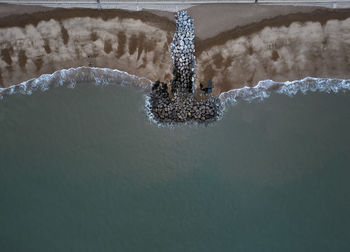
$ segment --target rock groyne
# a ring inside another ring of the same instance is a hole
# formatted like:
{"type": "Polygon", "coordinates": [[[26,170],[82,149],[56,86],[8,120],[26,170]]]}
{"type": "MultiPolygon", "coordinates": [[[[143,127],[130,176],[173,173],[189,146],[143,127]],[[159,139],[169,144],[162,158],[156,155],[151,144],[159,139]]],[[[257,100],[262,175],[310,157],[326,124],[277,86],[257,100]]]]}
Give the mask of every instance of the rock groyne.
{"type": "Polygon", "coordinates": [[[196,65],[196,60],[194,54],[195,50],[194,39],[194,25],[193,20],[188,16],[187,11],[181,11],[176,14],[176,31],[171,46],[171,50],[173,65],[173,78],[170,82],[170,89],[168,84],[158,81],[153,84],[150,96],[150,110],[156,120],[161,123],[188,122],[188,121],[207,122],[215,121],[219,116],[222,110],[220,100],[210,94],[204,94],[194,95],[194,89],[196,65]]]}
{"type": "Polygon", "coordinates": [[[194,41],[195,36],[194,33],[194,27],[193,20],[188,16],[186,11],[181,11],[176,14],[176,31],[174,35],[173,40],[170,47],[171,51],[173,66],[173,71],[174,77],[171,83],[171,92],[176,93],[180,92],[183,93],[192,93],[195,77],[196,60],[194,54],[195,50],[194,41]]]}

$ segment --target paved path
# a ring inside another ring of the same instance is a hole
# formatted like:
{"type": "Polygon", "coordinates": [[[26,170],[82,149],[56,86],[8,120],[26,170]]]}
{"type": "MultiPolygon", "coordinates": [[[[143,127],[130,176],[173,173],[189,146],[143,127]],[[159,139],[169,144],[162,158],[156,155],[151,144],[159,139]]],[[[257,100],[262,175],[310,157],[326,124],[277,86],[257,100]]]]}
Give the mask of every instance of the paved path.
{"type": "MultiPolygon", "coordinates": [[[[199,4],[220,3],[248,3],[254,4],[255,0],[177,0],[124,0],[120,1],[114,0],[100,0],[102,8],[118,8],[138,10],[143,8],[167,10],[177,10],[199,4]]],[[[70,1],[64,0],[0,0],[0,3],[7,3],[29,5],[39,5],[53,7],[76,7],[97,8],[97,0],[74,0],[70,1]]],[[[336,8],[350,8],[350,0],[296,0],[258,0],[259,4],[289,5],[298,5],[321,6],[336,8]]]]}

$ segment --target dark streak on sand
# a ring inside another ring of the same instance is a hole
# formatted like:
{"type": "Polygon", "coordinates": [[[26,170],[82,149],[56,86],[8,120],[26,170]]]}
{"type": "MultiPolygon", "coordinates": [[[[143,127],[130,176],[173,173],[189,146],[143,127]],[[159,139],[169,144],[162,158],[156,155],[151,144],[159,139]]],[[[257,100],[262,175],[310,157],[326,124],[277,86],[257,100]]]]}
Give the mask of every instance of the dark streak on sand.
{"type": "Polygon", "coordinates": [[[12,65],[12,62],[11,55],[13,52],[13,48],[11,47],[3,49],[1,51],[1,56],[4,61],[10,66],[12,65]]]}
{"type": "Polygon", "coordinates": [[[116,56],[118,59],[125,53],[126,37],[125,32],[119,32],[118,35],[118,46],[116,54],[116,56]]]}
{"type": "Polygon", "coordinates": [[[148,39],[147,41],[146,39],[144,46],[146,54],[148,52],[150,52],[154,50],[156,45],[156,41],[152,39],[148,39]]]}
{"type": "Polygon", "coordinates": [[[2,72],[1,67],[0,70],[0,85],[1,87],[5,87],[3,83],[2,72]]]}
{"type": "Polygon", "coordinates": [[[163,46],[163,50],[162,54],[163,56],[162,60],[164,60],[166,56],[167,51],[168,53],[169,47],[169,43],[165,42],[164,42],[163,46]]]}
{"type": "Polygon", "coordinates": [[[135,53],[137,46],[137,36],[134,34],[132,34],[131,38],[129,40],[129,44],[128,46],[129,50],[129,54],[132,55],[135,53]]]}
{"type": "Polygon", "coordinates": [[[146,38],[145,34],[144,32],[140,32],[138,38],[138,51],[137,60],[139,60],[143,50],[144,49],[143,46],[142,46],[146,38]]]}
{"type": "Polygon", "coordinates": [[[61,30],[61,34],[63,41],[65,45],[67,44],[69,39],[69,35],[67,30],[61,22],[60,24],[61,30]]]}
{"type": "Polygon", "coordinates": [[[90,38],[94,43],[98,38],[97,33],[96,32],[92,32],[90,36],[90,38]]]}
{"type": "Polygon", "coordinates": [[[49,54],[51,53],[51,50],[48,39],[45,40],[44,48],[46,53],[49,54]]]}
{"type": "Polygon", "coordinates": [[[28,59],[24,50],[20,50],[19,54],[18,55],[18,61],[19,65],[24,72],[25,70],[25,66],[27,62],[27,58],[28,59]]]}
{"type": "Polygon", "coordinates": [[[251,55],[253,55],[254,51],[252,47],[250,45],[248,49],[248,54],[251,55]]]}
{"type": "Polygon", "coordinates": [[[279,57],[279,55],[277,51],[275,50],[273,50],[271,58],[273,61],[277,61],[279,57]]]}
{"type": "Polygon", "coordinates": [[[159,55],[156,51],[156,54],[155,52],[152,60],[152,63],[155,64],[158,62],[159,58],[159,55]]]}
{"type": "Polygon", "coordinates": [[[109,54],[112,50],[112,42],[110,40],[106,40],[104,43],[104,50],[106,54],[109,54]]]}
{"type": "Polygon", "coordinates": [[[36,67],[36,71],[39,72],[42,67],[43,63],[43,59],[41,57],[39,58],[38,58],[33,61],[36,67]]]}

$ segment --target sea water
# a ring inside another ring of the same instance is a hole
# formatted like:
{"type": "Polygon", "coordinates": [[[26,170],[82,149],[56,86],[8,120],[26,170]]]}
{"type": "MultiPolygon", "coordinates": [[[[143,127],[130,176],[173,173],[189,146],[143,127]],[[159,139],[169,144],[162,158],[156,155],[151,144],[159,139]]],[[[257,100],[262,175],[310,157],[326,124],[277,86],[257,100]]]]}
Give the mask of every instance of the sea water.
{"type": "Polygon", "coordinates": [[[350,96],[350,92],[329,93],[315,92],[304,95],[300,92],[292,97],[275,93],[268,94],[269,99],[249,101],[236,100],[226,105],[225,113],[221,120],[208,126],[189,126],[159,127],[148,119],[145,109],[145,92],[140,88],[124,86],[97,86],[92,83],[82,83],[71,89],[63,87],[52,88],[46,92],[33,92],[30,96],[17,93],[0,100],[0,251],[85,251],[255,251],[350,251],[350,200],[349,196],[350,188],[350,96]]]}

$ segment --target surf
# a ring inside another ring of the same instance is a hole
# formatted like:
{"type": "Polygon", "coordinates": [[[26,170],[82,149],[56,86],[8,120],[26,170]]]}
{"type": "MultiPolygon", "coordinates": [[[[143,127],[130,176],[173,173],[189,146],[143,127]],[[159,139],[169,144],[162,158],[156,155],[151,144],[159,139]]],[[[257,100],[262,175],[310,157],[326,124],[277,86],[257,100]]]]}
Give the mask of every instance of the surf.
{"type": "Polygon", "coordinates": [[[92,82],[96,85],[110,85],[133,86],[142,88],[148,91],[152,82],[146,78],[133,75],[123,71],[116,69],[89,67],[79,67],[77,68],[73,68],[58,70],[51,74],[44,74],[36,78],[5,88],[0,88],[0,99],[18,93],[25,95],[30,95],[36,91],[46,91],[51,88],[60,87],[74,88],[78,84],[82,82],[92,82]]]}
{"type": "Polygon", "coordinates": [[[251,102],[255,100],[263,100],[269,98],[271,94],[275,93],[280,94],[286,95],[291,97],[296,95],[296,94],[300,93],[305,95],[310,92],[318,92],[331,93],[346,92],[350,90],[350,79],[323,78],[307,77],[306,78],[299,80],[280,82],[275,81],[271,80],[265,80],[259,81],[257,85],[253,87],[245,87],[237,89],[233,89],[226,92],[221,93],[219,97],[224,104],[233,104],[242,101],[251,102]]]}

